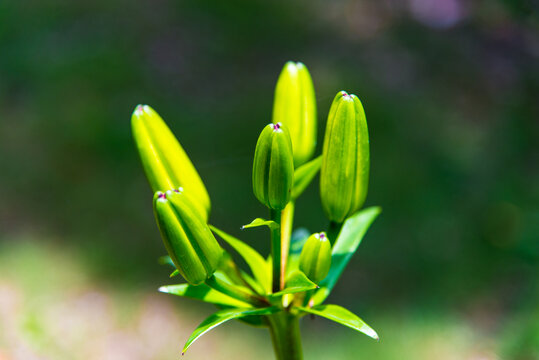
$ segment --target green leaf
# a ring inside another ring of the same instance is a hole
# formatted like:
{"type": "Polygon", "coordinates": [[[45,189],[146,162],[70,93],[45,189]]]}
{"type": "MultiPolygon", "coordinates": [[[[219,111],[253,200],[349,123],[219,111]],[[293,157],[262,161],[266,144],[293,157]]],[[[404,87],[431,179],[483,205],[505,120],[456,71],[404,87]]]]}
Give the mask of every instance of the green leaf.
{"type": "Polygon", "coordinates": [[[254,277],[262,287],[266,293],[269,293],[271,288],[271,269],[266,262],[266,260],[254,249],[240,240],[211,225],[210,226],[211,230],[225,241],[241,255],[249,266],[254,277]]]}
{"type": "Polygon", "coordinates": [[[173,267],[175,267],[175,266],[172,260],[169,255],[165,255],[158,258],[158,263],[161,265],[169,265],[173,267]]]}
{"type": "Polygon", "coordinates": [[[296,270],[289,275],[286,280],[285,288],[281,291],[271,294],[270,297],[273,298],[287,294],[289,294],[301,292],[311,290],[318,288],[318,286],[310,280],[307,277],[302,271],[296,270]]]}
{"type": "Polygon", "coordinates": [[[294,181],[292,189],[291,197],[293,200],[298,198],[312,181],[321,168],[322,161],[322,157],[321,155],[316,158],[308,162],[297,168],[294,172],[294,181]]]}
{"type": "Polygon", "coordinates": [[[237,307],[250,307],[251,305],[223,294],[215,290],[204,284],[195,286],[188,284],[179,284],[175,285],[163,286],[159,288],[160,292],[191,298],[219,305],[237,307]]]}
{"type": "Polygon", "coordinates": [[[216,273],[218,276],[221,272],[223,280],[224,280],[234,285],[244,286],[246,285],[256,289],[257,293],[264,294],[264,292],[260,284],[253,279],[250,275],[246,273],[242,270],[238,268],[229,252],[223,250],[223,254],[220,262],[219,267],[216,273]]]}
{"type": "Polygon", "coordinates": [[[262,218],[257,218],[250,223],[241,227],[242,231],[244,229],[258,227],[263,226],[267,226],[271,229],[275,229],[279,228],[279,224],[274,221],[270,220],[266,220],[262,218]]]}
{"type": "Polygon", "coordinates": [[[192,344],[196,340],[210,330],[227,321],[248,316],[257,315],[268,315],[279,311],[280,309],[276,307],[270,307],[259,309],[247,308],[239,308],[222,310],[212,315],[202,322],[192,334],[187,341],[182,351],[182,356],[192,344]]]}
{"type": "Polygon", "coordinates": [[[361,332],[374,339],[379,341],[379,337],[375,331],[360,318],[348,310],[338,305],[320,305],[312,308],[302,307],[296,307],[305,312],[320,316],[336,322],[360,332],[361,332]]]}
{"type": "Polygon", "coordinates": [[[291,254],[300,254],[303,247],[307,239],[311,234],[308,229],[302,227],[294,230],[291,236],[290,253],[291,254]]]}
{"type": "MultiPolygon", "coordinates": [[[[234,320],[254,327],[261,328],[266,328],[268,325],[264,315],[251,315],[240,318],[234,320]]],[[[218,306],[218,308],[223,309],[231,309],[235,307],[222,306],[218,306]]]]}
{"type": "Polygon", "coordinates": [[[171,278],[172,278],[180,274],[179,270],[177,269],[176,269],[168,276],[171,278]]]}
{"type": "Polygon", "coordinates": [[[370,207],[356,213],[350,217],[345,221],[339,236],[334,245],[332,251],[332,259],[330,271],[328,275],[320,284],[321,288],[316,293],[313,298],[315,304],[320,304],[328,297],[343,271],[360,244],[366,232],[372,223],[381,212],[381,207],[370,207]]]}

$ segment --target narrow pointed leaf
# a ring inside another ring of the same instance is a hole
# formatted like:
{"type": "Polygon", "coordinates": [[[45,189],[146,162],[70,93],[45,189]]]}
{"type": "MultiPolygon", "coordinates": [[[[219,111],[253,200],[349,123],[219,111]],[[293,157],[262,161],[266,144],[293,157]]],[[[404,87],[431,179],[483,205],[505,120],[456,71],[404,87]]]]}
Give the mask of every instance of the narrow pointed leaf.
{"type": "Polygon", "coordinates": [[[171,278],[172,278],[180,274],[179,270],[175,269],[169,276],[171,278]]]}
{"type": "Polygon", "coordinates": [[[279,228],[279,224],[278,224],[274,221],[270,220],[266,220],[262,218],[257,218],[250,223],[242,226],[241,229],[253,228],[255,227],[266,226],[270,228],[271,229],[275,229],[279,228]]]}
{"type": "Polygon", "coordinates": [[[204,284],[196,286],[185,284],[179,284],[175,285],[161,286],[158,291],[165,293],[200,300],[209,303],[226,306],[239,307],[250,307],[251,305],[223,294],[215,290],[204,284]]]}
{"type": "Polygon", "coordinates": [[[300,254],[303,247],[303,246],[308,238],[311,234],[311,232],[307,229],[303,227],[295,229],[292,233],[291,237],[290,252],[292,254],[300,254]]]}
{"type": "Polygon", "coordinates": [[[268,315],[279,311],[279,308],[275,307],[270,307],[259,309],[247,308],[239,308],[222,310],[212,315],[202,322],[192,334],[187,341],[182,351],[183,355],[187,350],[196,340],[207,332],[221,324],[230,320],[255,315],[268,315]]]}
{"type": "Polygon", "coordinates": [[[323,317],[336,322],[360,332],[378,341],[379,337],[375,331],[361,319],[359,317],[343,307],[336,305],[320,305],[312,308],[302,307],[297,307],[302,311],[323,317]]]}
{"type": "MultiPolygon", "coordinates": [[[[265,315],[250,315],[248,316],[247,316],[235,319],[237,321],[248,325],[251,326],[259,328],[267,328],[268,324],[265,318],[265,315]]],[[[219,309],[229,309],[238,308],[236,307],[222,306],[218,306],[219,309]]]]}
{"type": "MultiPolygon", "coordinates": [[[[265,294],[261,286],[258,282],[253,279],[251,275],[245,272],[237,266],[229,252],[223,250],[223,256],[219,265],[218,271],[216,272],[217,276],[230,283],[237,286],[249,287],[249,286],[256,290],[256,294],[257,293],[262,295],[265,294]]],[[[246,290],[250,292],[250,288],[246,290]]]]}
{"type": "Polygon", "coordinates": [[[248,245],[236,238],[211,225],[210,226],[211,230],[225,241],[241,255],[249,266],[254,277],[264,289],[265,293],[269,293],[271,286],[271,271],[266,261],[258,252],[248,245]]]}
{"type": "Polygon", "coordinates": [[[320,284],[321,287],[313,297],[314,304],[320,304],[325,300],[332,290],[342,273],[348,263],[360,244],[366,232],[372,223],[381,212],[381,208],[377,207],[370,207],[358,212],[347,219],[344,224],[339,236],[334,245],[332,250],[331,267],[328,275],[320,284]]]}
{"type": "Polygon", "coordinates": [[[291,273],[288,277],[286,281],[285,289],[270,295],[270,297],[274,298],[282,295],[296,293],[311,290],[318,288],[318,286],[306,277],[307,276],[302,272],[298,270],[291,273]]]}
{"type": "Polygon", "coordinates": [[[158,263],[161,265],[169,265],[173,267],[175,267],[175,266],[172,260],[169,255],[165,255],[158,258],[158,263]]]}
{"type": "Polygon", "coordinates": [[[318,157],[301,166],[295,170],[294,175],[294,180],[292,190],[291,198],[296,199],[302,194],[307,187],[312,181],[321,168],[322,160],[322,156],[318,156],[318,157]]]}

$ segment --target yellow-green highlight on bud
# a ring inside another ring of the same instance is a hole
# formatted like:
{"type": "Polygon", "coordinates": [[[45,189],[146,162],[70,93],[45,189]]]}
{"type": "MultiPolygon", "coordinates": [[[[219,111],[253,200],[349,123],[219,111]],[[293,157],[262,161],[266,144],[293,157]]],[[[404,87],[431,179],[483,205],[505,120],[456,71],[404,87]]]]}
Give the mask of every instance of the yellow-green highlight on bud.
{"type": "Polygon", "coordinates": [[[206,189],[198,173],[179,142],[161,117],[149,105],[138,105],[132,115],[131,122],[133,135],[145,173],[153,192],[183,187],[205,212],[205,221],[210,213],[210,199],[206,189]]]}
{"type": "Polygon", "coordinates": [[[315,283],[319,283],[328,275],[331,264],[331,245],[325,233],[321,232],[322,233],[316,233],[310,236],[304,245],[300,256],[299,269],[304,272],[309,279],[315,283]]]}
{"type": "Polygon", "coordinates": [[[363,107],[358,97],[341,90],[336,96],[330,108],[324,139],[321,170],[320,175],[320,193],[322,205],[326,215],[332,222],[341,223],[348,217],[361,208],[364,203],[367,194],[369,173],[369,139],[366,119],[363,107]]]}
{"type": "Polygon", "coordinates": [[[153,201],[154,213],[165,247],[168,253],[177,269],[187,282],[193,285],[197,285],[202,283],[213,275],[219,264],[223,252],[208,226],[192,202],[180,189],[163,192],[159,191],[155,193],[153,201]]]}
{"type": "Polygon", "coordinates": [[[315,93],[313,83],[308,70],[304,64],[289,61],[285,65],[278,79],[275,92],[272,123],[283,123],[289,130],[293,147],[294,165],[297,167],[308,161],[312,156],[315,150],[317,133],[317,115],[315,93]]]}
{"type": "Polygon", "coordinates": [[[275,124],[271,123],[264,128],[258,140],[256,147],[253,165],[253,173],[252,177],[254,194],[259,201],[270,209],[279,211],[284,209],[290,198],[293,181],[294,166],[292,152],[292,146],[288,130],[280,123],[275,124]]]}

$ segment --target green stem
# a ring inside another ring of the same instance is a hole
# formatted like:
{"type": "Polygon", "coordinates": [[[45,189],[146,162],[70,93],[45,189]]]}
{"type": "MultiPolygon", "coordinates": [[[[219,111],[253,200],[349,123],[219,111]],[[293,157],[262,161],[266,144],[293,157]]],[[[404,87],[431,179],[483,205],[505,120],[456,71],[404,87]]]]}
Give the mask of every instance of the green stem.
{"type": "Polygon", "coordinates": [[[213,275],[206,280],[206,284],[210,287],[220,292],[236,299],[253,305],[259,307],[265,307],[270,304],[264,299],[253,294],[247,292],[237,287],[219,279],[213,275]]]}
{"type": "Polygon", "coordinates": [[[333,246],[334,245],[343,226],[343,223],[338,223],[331,221],[329,224],[328,228],[327,233],[328,238],[333,246]]]}
{"type": "Polygon", "coordinates": [[[280,290],[283,290],[285,286],[285,277],[288,258],[290,246],[291,235],[292,231],[295,207],[295,203],[292,199],[282,212],[281,217],[281,256],[280,279],[280,290]]]}
{"type": "Polygon", "coordinates": [[[271,229],[271,252],[273,265],[272,268],[272,292],[274,293],[280,291],[280,281],[281,261],[282,257],[281,236],[280,226],[281,220],[281,210],[276,210],[270,209],[270,218],[279,225],[279,227],[271,229]]]}
{"type": "Polygon", "coordinates": [[[301,338],[299,324],[299,317],[295,316],[288,312],[284,311],[268,316],[270,332],[277,360],[303,360],[301,338]]]}

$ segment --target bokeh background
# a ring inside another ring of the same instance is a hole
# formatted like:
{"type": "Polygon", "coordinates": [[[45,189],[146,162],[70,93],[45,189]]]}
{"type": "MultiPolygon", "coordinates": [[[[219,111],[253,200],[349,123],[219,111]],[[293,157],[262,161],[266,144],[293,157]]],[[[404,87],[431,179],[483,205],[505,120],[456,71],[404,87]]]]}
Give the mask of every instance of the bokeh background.
{"type": "MultiPolygon", "coordinates": [[[[348,307],[375,328],[383,339],[379,343],[321,319],[304,319],[302,326],[306,359],[539,359],[539,25],[536,0],[383,0],[194,1],[176,0],[132,1],[2,0],[0,6],[0,359],[176,359],[190,331],[214,310],[209,305],[157,293],[157,286],[173,282],[156,260],[164,251],[151,211],[151,193],[145,179],[131,137],[129,117],[137,103],[150,104],[166,119],[198,169],[212,197],[211,223],[241,237],[263,252],[268,249],[267,234],[261,230],[240,232],[239,226],[265,213],[252,194],[250,176],[253,152],[260,129],[271,120],[274,85],[286,60],[303,61],[310,70],[316,87],[320,145],[331,100],[336,92],[343,89],[359,95],[365,107],[370,131],[372,166],[368,205],[382,205],[383,213],[374,224],[329,301],[348,307]]],[[[268,333],[230,322],[198,340],[185,359],[273,359],[268,333]]],[[[296,224],[318,232],[328,224],[320,208],[316,181],[297,204],[296,224]]]]}

